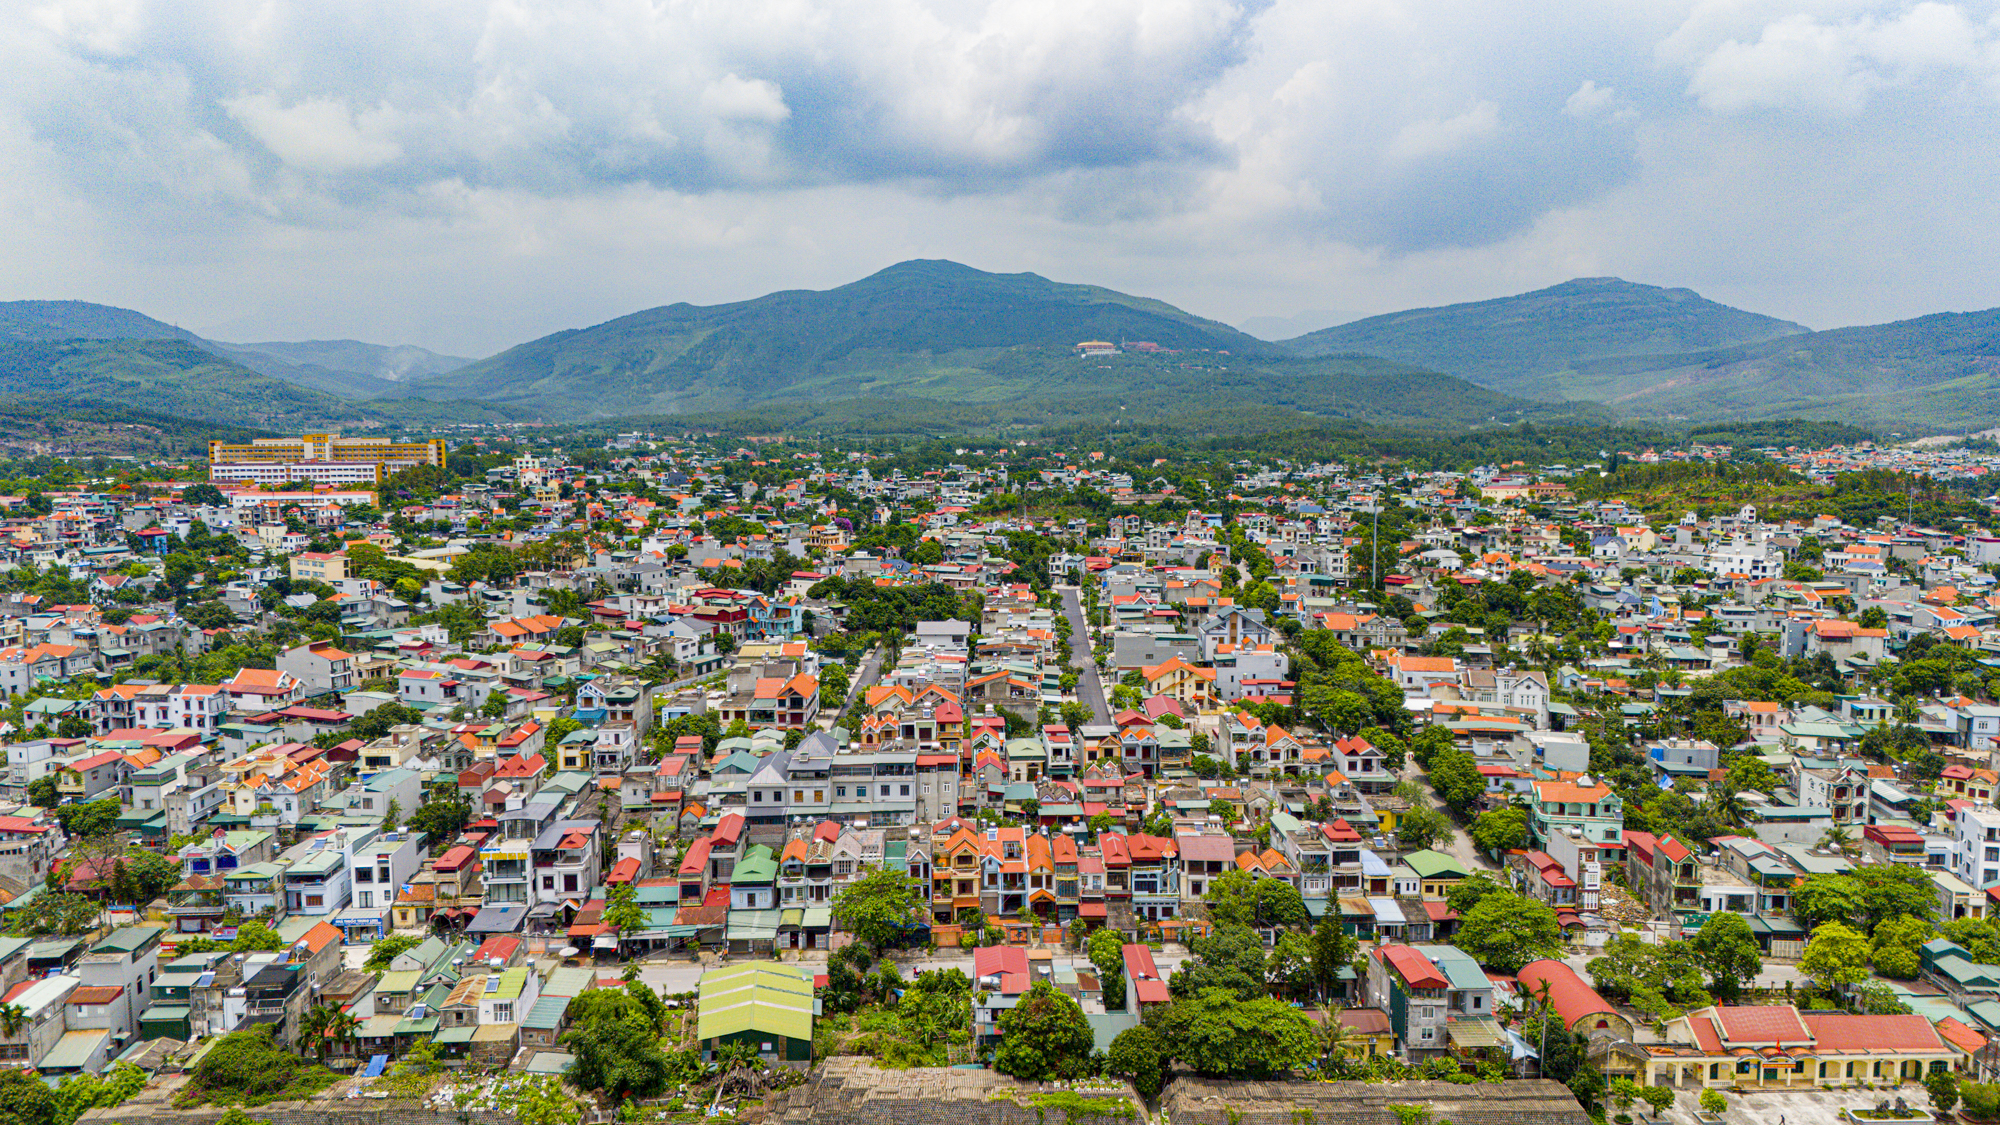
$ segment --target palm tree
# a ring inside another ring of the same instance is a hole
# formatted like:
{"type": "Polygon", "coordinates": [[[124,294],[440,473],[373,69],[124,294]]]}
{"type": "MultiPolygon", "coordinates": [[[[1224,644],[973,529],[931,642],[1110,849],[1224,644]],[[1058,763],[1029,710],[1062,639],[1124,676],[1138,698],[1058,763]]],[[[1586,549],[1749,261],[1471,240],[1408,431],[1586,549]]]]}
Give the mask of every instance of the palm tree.
{"type": "Polygon", "coordinates": [[[330,1032],[334,1022],[341,1014],[341,1010],[333,1004],[319,1004],[307,1010],[301,1020],[301,1031],[311,1044],[317,1061],[324,1062],[331,1041],[330,1032]]]}
{"type": "Polygon", "coordinates": [[[1541,1010],[1540,1027],[1540,1045],[1537,1060],[1538,1067],[1546,1056],[1546,1042],[1548,1025],[1554,1014],[1552,1003],[1553,984],[1551,979],[1546,976],[1527,987],[1527,992],[1537,1003],[1541,1010]]]}
{"type": "Polygon", "coordinates": [[[0,1033],[10,1038],[18,1034],[26,1023],[27,1013],[23,1006],[10,1003],[0,1007],[0,1033]]]}
{"type": "Polygon", "coordinates": [[[1846,854],[1853,843],[1853,832],[1846,824],[1835,824],[1824,833],[1819,842],[1819,847],[1827,849],[1836,849],[1846,854]]]}
{"type": "Polygon", "coordinates": [[[1725,786],[1714,786],[1707,792],[1706,809],[1725,825],[1740,827],[1746,822],[1748,815],[1748,807],[1736,791],[1725,786]]]}
{"type": "Polygon", "coordinates": [[[1340,1019],[1343,1009],[1335,1007],[1321,1016],[1315,1031],[1319,1044],[1322,1059],[1327,1062],[1342,1058],[1359,1049],[1361,1036],[1352,1028],[1342,1023],[1340,1019]]]}

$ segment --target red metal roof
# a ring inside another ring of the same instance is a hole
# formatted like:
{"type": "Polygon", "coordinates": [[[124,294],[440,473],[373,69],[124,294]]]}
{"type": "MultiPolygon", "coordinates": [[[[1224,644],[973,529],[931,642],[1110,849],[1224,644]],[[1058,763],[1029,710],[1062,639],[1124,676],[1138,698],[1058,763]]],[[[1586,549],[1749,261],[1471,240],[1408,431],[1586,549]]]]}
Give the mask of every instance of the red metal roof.
{"type": "Polygon", "coordinates": [[[1378,949],[1378,956],[1398,972],[1410,988],[1448,988],[1448,981],[1434,964],[1415,949],[1406,945],[1392,945],[1378,949]]]}

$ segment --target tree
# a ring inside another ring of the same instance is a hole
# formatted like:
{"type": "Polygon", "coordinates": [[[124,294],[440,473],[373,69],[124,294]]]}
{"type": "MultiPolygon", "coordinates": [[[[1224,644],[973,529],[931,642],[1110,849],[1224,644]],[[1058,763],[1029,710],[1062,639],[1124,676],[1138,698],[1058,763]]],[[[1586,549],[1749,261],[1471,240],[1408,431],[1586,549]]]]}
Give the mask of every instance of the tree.
{"type": "Polygon", "coordinates": [[[0,1125],[57,1125],[55,1093],[38,1078],[29,1077],[25,1070],[10,1068],[0,1071],[0,1125]]]}
{"type": "Polygon", "coordinates": [[[1227,989],[1208,989],[1175,1000],[1157,1015],[1154,1028],[1179,1061],[1206,1078],[1266,1079],[1313,1060],[1319,1053],[1319,1040],[1310,1021],[1298,1010],[1281,1001],[1265,997],[1245,999],[1227,989]]]}
{"type": "Polygon", "coordinates": [[[1446,896],[1448,909],[1462,918],[1489,895],[1506,892],[1506,888],[1489,876],[1482,873],[1475,873],[1447,889],[1446,896]]]}
{"type": "Polygon", "coordinates": [[[1960,1093],[1958,1079],[1954,1071],[1948,1070],[1933,1071],[1925,1076],[1923,1084],[1933,1104],[1940,1116],[1950,1114],[1960,1100],[1960,1093]]]}
{"type": "Polygon", "coordinates": [[[1085,1073],[1093,1046],[1093,1032],[1079,1004],[1046,981],[1037,981],[1012,1009],[1002,1012],[998,1024],[1002,1040],[993,1060],[994,1071],[1030,1081],[1070,1080],[1085,1073]]]}
{"type": "Polygon", "coordinates": [[[1562,931],[1553,909],[1545,903],[1508,892],[1489,894],[1463,916],[1454,942],[1486,966],[1505,972],[1516,972],[1528,962],[1536,959],[1560,957],[1562,950],[1562,931]]]}
{"type": "Polygon", "coordinates": [[[1343,1009],[1335,1008],[1320,1015],[1314,1030],[1318,1041],[1322,1066],[1346,1057],[1358,1048],[1360,1035],[1342,1020],[1343,1009]]]}
{"type": "Polygon", "coordinates": [[[645,928],[647,917],[645,909],[638,903],[635,885],[629,882],[621,882],[610,887],[607,893],[607,904],[602,913],[603,922],[617,929],[621,937],[628,937],[645,928]]]}
{"type": "Polygon", "coordinates": [[[1416,805],[1401,815],[1398,822],[1397,837],[1399,845],[1408,850],[1424,850],[1450,839],[1453,833],[1453,827],[1449,819],[1438,811],[1426,805],[1416,805]]]}
{"type": "Polygon", "coordinates": [[[360,1024],[358,1020],[335,1004],[321,1003],[307,1010],[301,1021],[301,1032],[309,1040],[317,1060],[323,1062],[328,1051],[335,1042],[351,1037],[360,1024]]]}
{"type": "Polygon", "coordinates": [[[1119,1011],[1125,1006],[1123,964],[1123,936],[1113,930],[1101,929],[1090,935],[1087,956],[1098,971],[1104,1005],[1108,1011],[1119,1011]]]}
{"type": "Polygon", "coordinates": [[[1650,1085],[1640,1089],[1639,1093],[1642,1100],[1646,1102],[1655,1117],[1663,1115],[1672,1105],[1675,1099],[1674,1088],[1663,1085],[1650,1085]]]}
{"type": "Polygon", "coordinates": [[[422,937],[406,934],[391,934],[374,942],[363,965],[366,971],[378,973],[386,972],[396,956],[422,943],[422,937]]]}
{"type": "Polygon", "coordinates": [[[1263,943],[1254,930],[1242,925],[1218,925],[1210,935],[1192,940],[1189,947],[1194,956],[1182,963],[1169,979],[1169,990],[1175,998],[1191,997],[1212,989],[1224,989],[1246,1000],[1266,995],[1266,957],[1263,943]]]}
{"type": "Polygon", "coordinates": [[[1762,969],[1760,950],[1746,920],[1738,914],[1720,913],[1710,917],[1690,943],[1694,950],[1701,954],[1714,992],[1721,999],[1732,1002],[1739,998],[1743,987],[1755,979],[1762,969]]]}
{"type": "Polygon", "coordinates": [[[1992,1120],[2000,1117],[2000,1084],[1962,1083],[1959,1087],[1959,1093],[1962,1099],[1963,1111],[1967,1116],[1979,1120],[1992,1120]]]}
{"type": "Polygon", "coordinates": [[[905,935],[918,904],[918,894],[915,882],[905,873],[886,868],[876,868],[835,895],[832,905],[832,913],[842,926],[876,951],[887,948],[905,935]]]}
{"type": "Polygon", "coordinates": [[[276,952],[286,948],[286,943],[274,929],[261,921],[249,920],[238,926],[236,936],[230,945],[230,950],[237,953],[256,952],[276,952]]]}
{"type": "Polygon", "coordinates": [[[1814,930],[1800,962],[1800,969],[1812,978],[1822,988],[1832,992],[1843,986],[1856,984],[1867,978],[1870,953],[1867,937],[1860,932],[1839,922],[1828,922],[1814,930]]]}
{"type": "Polygon", "coordinates": [[[1344,932],[1333,912],[1329,911],[1313,931],[1312,972],[1315,986],[1322,1000],[1339,988],[1339,971],[1352,964],[1358,952],[1358,940],[1344,932]]]}
{"type": "Polygon", "coordinates": [[[1124,1030],[1113,1040],[1107,1053],[1106,1073],[1128,1080],[1141,1096],[1149,1100],[1157,1097],[1167,1078],[1170,1058],[1164,1044],[1153,1030],[1142,1025],[1124,1030]]]}
{"type": "Polygon", "coordinates": [[[202,482],[187,486],[181,491],[181,501],[186,504],[197,506],[220,507],[225,505],[229,502],[220,489],[211,483],[202,482]]]}
{"type": "Polygon", "coordinates": [[[402,811],[399,801],[393,798],[388,803],[384,814],[383,827],[387,830],[394,830],[399,826],[402,818],[402,811]]]}
{"type": "Polygon", "coordinates": [[[1475,844],[1483,851],[1491,853],[1526,847],[1528,840],[1527,810],[1513,805],[1481,813],[1470,826],[1469,832],[1475,844]]]}
{"type": "Polygon", "coordinates": [[[56,1105],[55,1118],[56,1125],[73,1125],[85,1113],[92,1109],[113,1107],[124,1103],[145,1087],[148,1077],[146,1072],[129,1063],[116,1063],[99,1075],[83,1072],[66,1077],[56,1089],[55,1096],[56,1105]]]}
{"type": "Polygon", "coordinates": [[[45,775],[29,783],[27,791],[30,802],[38,808],[53,809],[62,803],[57,781],[53,775],[45,775]]]}
{"type": "Polygon", "coordinates": [[[1720,1091],[1712,1088],[1706,1088],[1699,1094],[1698,1103],[1703,1112],[1713,1115],[1720,1115],[1727,1109],[1727,1099],[1720,1091]]]}
{"type": "Polygon", "coordinates": [[[1906,914],[1926,921],[1936,914],[1936,892],[1922,869],[1903,864],[1882,864],[1858,867],[1846,875],[1818,874],[1807,877],[1794,894],[1793,914],[1810,931],[1827,922],[1841,922],[1870,935],[1884,921],[1906,914]]]}
{"type": "Polygon", "coordinates": [[[471,819],[472,807],[454,787],[441,799],[428,800],[409,816],[406,827],[413,831],[422,832],[433,849],[454,841],[471,819]]]}
{"type": "Polygon", "coordinates": [[[658,1030],[631,999],[623,993],[611,993],[626,1003],[617,1013],[577,1022],[560,1040],[575,1059],[565,1077],[578,1090],[602,1092],[616,1105],[631,1097],[651,1097],[666,1089],[671,1066],[659,1043],[658,1030]]]}

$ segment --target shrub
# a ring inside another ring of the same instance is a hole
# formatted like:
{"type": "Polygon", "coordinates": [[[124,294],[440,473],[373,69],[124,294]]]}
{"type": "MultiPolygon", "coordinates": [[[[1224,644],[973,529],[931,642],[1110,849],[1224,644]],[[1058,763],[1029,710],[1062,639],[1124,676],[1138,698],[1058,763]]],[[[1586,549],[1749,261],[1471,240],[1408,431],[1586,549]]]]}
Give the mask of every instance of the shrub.
{"type": "Polygon", "coordinates": [[[263,1025],[257,1028],[229,1033],[221,1038],[196,1066],[181,1098],[183,1108],[203,1103],[257,1105],[283,1098],[302,1097],[330,1085],[338,1076],[326,1068],[313,1065],[283,1049],[271,1040],[275,1025],[263,1025]]]}
{"type": "Polygon", "coordinates": [[[1960,1085],[1959,1091],[1963,1112],[1968,1116],[1979,1119],[1991,1119],[2000,1118],[2000,1084],[1980,1084],[1966,1083],[1960,1085]]]}
{"type": "Polygon", "coordinates": [[[1720,1091],[1712,1089],[1704,1089],[1699,1096],[1699,1106],[1702,1111],[1711,1114],[1721,1114],[1726,1110],[1727,1104],[1726,1099],[1720,1091]]]}

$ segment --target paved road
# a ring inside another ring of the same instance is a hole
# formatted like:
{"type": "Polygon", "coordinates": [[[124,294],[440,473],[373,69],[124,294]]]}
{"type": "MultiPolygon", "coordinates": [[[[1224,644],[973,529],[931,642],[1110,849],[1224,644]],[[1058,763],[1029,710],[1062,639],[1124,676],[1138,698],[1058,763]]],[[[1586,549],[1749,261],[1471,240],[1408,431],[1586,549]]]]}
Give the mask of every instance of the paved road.
{"type": "MultiPolygon", "coordinates": [[[[865,655],[850,683],[850,698],[859,698],[862,691],[871,686],[879,679],[883,655],[882,646],[876,645],[865,655]]],[[[846,719],[846,710],[844,705],[843,709],[836,719],[835,725],[843,725],[846,719]]]]}
{"type": "Polygon", "coordinates": [[[1111,721],[1111,715],[1097,671],[1090,641],[1091,632],[1083,614],[1079,590],[1073,586],[1058,587],[1065,614],[1071,624],[1072,666],[1079,674],[1077,698],[1090,710],[1095,723],[1108,725],[1111,721]]]}
{"type": "MultiPolygon", "coordinates": [[[[669,992],[693,991],[697,988],[702,974],[713,966],[677,959],[643,964],[639,979],[654,987],[669,992]]],[[[940,953],[896,958],[899,970],[906,979],[927,971],[956,968],[970,976],[973,970],[973,957],[969,952],[953,955],[940,953]]],[[[1155,965],[1169,977],[1187,956],[1178,946],[1155,954],[1155,965]]],[[[1060,949],[1053,958],[1054,965],[1090,968],[1088,957],[1060,949]]],[[[799,963],[815,966],[823,970],[826,954],[811,950],[799,963]]],[[[737,957],[720,964],[729,964],[765,958],[737,957]]],[[[796,955],[787,950],[784,958],[790,963],[796,955]]]]}
{"type": "MultiPolygon", "coordinates": [[[[1454,831],[1449,844],[1443,850],[1457,859],[1471,871],[1499,872],[1500,868],[1479,852],[1467,832],[1461,829],[1454,831]]],[[[1421,792],[1423,801],[1456,824],[1453,814],[1431,785],[1428,776],[1412,760],[1405,764],[1401,775],[1402,779],[1412,781],[1421,792]]]]}

